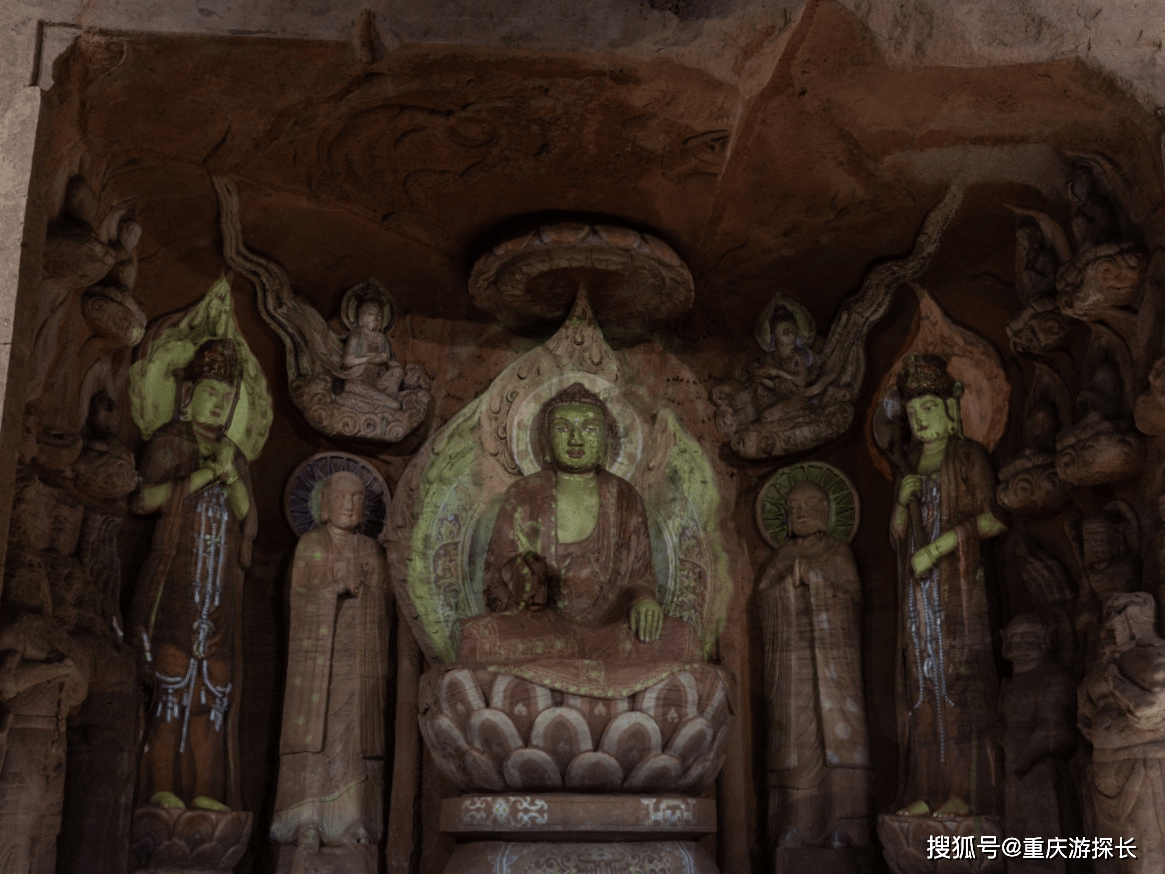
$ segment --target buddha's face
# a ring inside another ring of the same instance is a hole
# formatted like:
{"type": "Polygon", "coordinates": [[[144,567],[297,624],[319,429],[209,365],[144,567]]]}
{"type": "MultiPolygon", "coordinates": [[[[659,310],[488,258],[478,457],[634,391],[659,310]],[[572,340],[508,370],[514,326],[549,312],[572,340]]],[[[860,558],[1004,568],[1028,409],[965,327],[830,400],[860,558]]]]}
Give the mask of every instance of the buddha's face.
{"type": "Polygon", "coordinates": [[[592,471],[604,461],[606,452],[606,420],[602,409],[591,404],[581,403],[569,403],[555,407],[549,416],[547,441],[555,468],[566,472],[577,473],[592,471]]]}
{"type": "Polygon", "coordinates": [[[778,321],[773,327],[773,334],[775,349],[780,352],[787,354],[795,348],[798,332],[795,322],[791,321],[778,321]]]}
{"type": "Polygon", "coordinates": [[[799,483],[790,490],[787,500],[787,521],[792,534],[797,537],[805,537],[827,531],[829,521],[829,499],[820,488],[810,483],[799,483]]]}
{"type": "Polygon", "coordinates": [[[373,331],[378,330],[381,326],[381,311],[379,305],[372,301],[368,301],[361,305],[359,309],[358,319],[359,323],[363,329],[373,331]]]}
{"type": "Polygon", "coordinates": [[[347,531],[355,530],[363,519],[365,496],[363,484],[356,479],[345,477],[340,477],[327,484],[321,499],[323,506],[323,515],[329,524],[347,531]]]}
{"type": "Polygon", "coordinates": [[[189,406],[190,419],[194,424],[210,428],[221,428],[227,423],[233,407],[235,396],[235,388],[224,382],[213,379],[206,379],[198,382],[194,387],[189,406]]]}
{"type": "Polygon", "coordinates": [[[909,400],[906,405],[906,411],[912,434],[915,438],[924,443],[947,437],[955,431],[956,427],[947,401],[936,395],[925,395],[909,400]]]}

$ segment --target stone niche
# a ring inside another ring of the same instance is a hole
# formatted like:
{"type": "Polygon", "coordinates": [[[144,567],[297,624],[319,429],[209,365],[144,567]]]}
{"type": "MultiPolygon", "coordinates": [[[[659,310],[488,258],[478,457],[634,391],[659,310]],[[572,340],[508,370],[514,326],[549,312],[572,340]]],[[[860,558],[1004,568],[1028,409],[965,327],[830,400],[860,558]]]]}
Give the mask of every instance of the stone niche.
{"type": "MultiPolygon", "coordinates": [[[[1031,358],[1011,350],[1006,325],[1017,314],[1016,208],[1038,211],[1070,228],[1069,168],[1083,156],[1102,168],[1135,242],[1150,255],[1138,311],[1114,330],[1129,348],[1133,397],[1142,393],[1159,349],[1161,216],[1160,120],[1080,60],[990,68],[902,67],[884,57],[874,36],[840,3],[822,2],[728,42],[701,36],[690,52],[661,55],[630,47],[597,52],[412,43],[391,47],[366,25],[353,43],[87,32],[57,60],[41,120],[27,220],[28,264],[21,282],[3,443],[9,464],[52,490],[61,506],[81,505],[69,447],[80,449],[94,370],[122,409],[134,333],[91,325],[92,287],[124,260],[126,242],[102,222],[120,209],[141,228],[134,245],[132,295],[148,321],[193,303],[225,269],[212,176],[230,178],[237,187],[246,245],[284,268],[295,290],[338,329],[343,291],[373,277],[391,291],[399,313],[392,340],[398,358],[423,364],[432,376],[432,408],[414,435],[390,446],[333,442],[316,434],[289,399],[283,347],[260,316],[254,287],[233,277],[237,319],[273,390],[276,427],[252,471],[260,526],[244,596],[247,634],[240,720],[244,804],[256,817],[250,847],[236,871],[275,870],[267,833],[273,803],[286,646],[286,569],[296,539],[282,517],[283,487],[295,466],[318,450],[362,454],[394,488],[421,444],[552,328],[502,323],[473,305],[467,287],[470,264],[520,223],[574,215],[642,228],[666,240],[692,270],[696,296],[691,310],[645,334],[611,340],[622,363],[700,442],[725,487],[723,506],[742,548],[726,558],[734,586],[713,660],[736,676],[738,712],[721,777],[704,795],[716,799],[715,835],[702,840],[722,871],[771,871],[773,855],[766,842],[760,628],[752,589],[768,550],[751,518],[758,489],[776,463],[738,459],[715,422],[709,390],[759,355],[752,327],[777,290],[807,307],[823,333],[872,265],[909,252],[925,216],[956,179],[967,191],[925,274],[917,278],[952,321],[995,346],[1012,386],[1011,417],[994,453],[997,468],[1020,455],[1031,358]],[[105,245],[106,272],[60,288],[61,233],[105,245]],[[663,379],[655,367],[663,357],[685,364],[683,378],[663,379]],[[88,186],[84,204],[69,197],[75,177],[88,186]]],[[[851,544],[865,588],[863,664],[878,812],[892,808],[897,776],[894,671],[897,575],[883,520],[895,497],[865,428],[876,385],[911,337],[919,298],[902,287],[867,339],[867,372],[848,431],[806,455],[844,470],[860,493],[865,519],[851,544]]],[[[395,625],[386,839],[380,849],[387,872],[438,874],[455,849],[441,830],[442,804],[458,792],[422,753],[415,713],[423,659],[402,622],[395,625]]],[[[1066,509],[1023,518],[1022,530],[1064,564],[1063,597],[1031,585],[1010,533],[998,546],[1002,620],[1075,598],[1080,579],[1066,514],[1093,515],[1113,500],[1124,500],[1142,519],[1142,589],[1157,593],[1161,473],[1152,460],[1120,483],[1075,487],[1066,509]]],[[[126,847],[105,839],[109,811],[79,783],[69,760],[59,846],[61,862],[92,852],[103,872],[124,866],[126,847]]],[[[1045,358],[1073,400],[1082,392],[1090,329],[1083,325],[1045,358]]],[[[148,525],[130,516],[119,534],[122,607],[148,544],[148,525]]],[[[127,721],[90,733],[92,755],[123,756],[136,728],[127,721]]],[[[12,542],[6,598],[22,568],[46,561],[12,542]]],[[[134,451],[140,442],[124,412],[114,436],[134,451]]],[[[127,683],[108,675],[89,682],[123,695],[127,683]]],[[[115,769],[124,799],[133,794],[133,774],[115,769]]],[[[50,562],[78,561],[45,546],[50,562]]]]}

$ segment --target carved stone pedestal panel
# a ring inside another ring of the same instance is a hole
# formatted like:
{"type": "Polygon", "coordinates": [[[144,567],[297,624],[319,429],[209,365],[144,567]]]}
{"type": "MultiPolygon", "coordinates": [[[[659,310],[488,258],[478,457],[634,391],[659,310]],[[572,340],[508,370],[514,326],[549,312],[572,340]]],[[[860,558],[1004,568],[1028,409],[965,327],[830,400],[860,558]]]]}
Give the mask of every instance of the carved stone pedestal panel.
{"type": "Polygon", "coordinates": [[[461,845],[457,848],[443,874],[479,874],[486,871],[498,874],[603,874],[672,874],[679,871],[688,874],[719,874],[711,855],[694,841],[662,841],[607,843],[527,843],[487,841],[461,845]]]}
{"type": "Polygon", "coordinates": [[[247,847],[253,825],[251,812],[169,808],[147,805],[134,810],[131,851],[131,868],[161,874],[205,874],[209,872],[230,871],[241,858],[247,847]]]}
{"type": "Polygon", "coordinates": [[[775,850],[773,874],[804,874],[808,872],[815,874],[872,874],[876,869],[876,862],[873,850],[848,847],[834,849],[817,847],[781,848],[775,850]]]}
{"type": "Polygon", "coordinates": [[[524,840],[535,836],[544,839],[599,841],[619,841],[647,837],[675,839],[692,839],[716,832],[716,809],[714,800],[674,796],[557,794],[528,795],[502,794],[498,795],[473,795],[447,799],[441,805],[441,830],[459,840],[494,837],[524,840]]]}
{"type": "Polygon", "coordinates": [[[313,849],[291,845],[280,846],[276,874],[378,874],[377,849],[374,844],[363,844],[332,847],[320,847],[313,849]]]}

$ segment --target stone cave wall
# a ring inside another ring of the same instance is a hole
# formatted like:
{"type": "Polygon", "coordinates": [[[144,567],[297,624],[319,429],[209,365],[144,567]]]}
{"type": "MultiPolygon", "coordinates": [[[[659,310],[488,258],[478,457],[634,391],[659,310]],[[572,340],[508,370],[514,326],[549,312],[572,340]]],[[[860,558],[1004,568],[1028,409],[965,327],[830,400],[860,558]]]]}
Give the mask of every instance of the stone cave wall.
{"type": "MultiPolygon", "coordinates": [[[[487,242],[520,218],[574,213],[613,217],[662,234],[691,266],[697,284],[694,310],[652,334],[620,345],[625,361],[700,439],[725,481],[743,554],[730,557],[737,589],[717,656],[739,679],[739,743],[722,779],[717,853],[723,870],[765,870],[760,645],[751,587],[769,552],[752,519],[756,493],[780,461],[744,461],[733,455],[715,424],[709,390],[757,354],[751,326],[778,289],[808,306],[823,331],[871,265],[909,251],[924,216],[956,178],[968,184],[965,199],[928,271],[917,280],[953,322],[984,337],[1001,355],[1011,388],[1009,425],[994,453],[997,469],[1020,453],[1033,358],[1013,353],[1006,326],[1017,311],[1016,207],[1041,211],[1070,227],[1069,174],[1074,158],[1098,160],[1148,260],[1148,277],[1132,336],[1134,395],[1143,394],[1160,349],[1161,123],[1125,89],[1079,60],[1032,57],[996,38],[986,56],[1012,66],[939,66],[944,53],[961,60],[984,43],[921,12],[906,22],[876,4],[816,3],[806,8],[763,6],[705,23],[650,3],[644,33],[591,35],[599,47],[403,40],[378,16],[350,42],[325,41],[308,25],[296,40],[131,34],[116,25],[85,34],[56,62],[38,126],[3,439],[16,490],[5,596],[45,601],[91,663],[89,698],[73,718],[59,869],[94,853],[111,872],[125,863],[123,846],[93,846],[99,803],[77,786],[78,760],[98,760],[130,791],[139,692],[128,655],[110,629],[148,544],[149,524],[125,514],[124,493],[86,491],[84,461],[140,444],[125,409],[125,374],[133,355],[133,326],[189,305],[224,271],[211,173],[238,180],[247,245],[284,265],[298,291],[335,324],[342,290],[371,275],[389,284],[403,313],[392,339],[399,359],[422,363],[433,377],[434,406],[419,434],[385,451],[315,435],[288,397],[280,343],[261,320],[250,283],[236,278],[233,295],[241,327],[272,384],[277,425],[254,471],[261,527],[246,593],[247,641],[243,719],[246,804],[257,813],[253,848],[240,870],[267,871],[285,648],[285,577],[294,537],[283,520],[282,491],[292,469],[313,452],[337,448],[369,457],[393,487],[421,442],[544,335],[514,332],[473,307],[465,290],[469,267],[487,242]],[[87,428],[90,398],[102,387],[123,411],[111,434],[87,428]],[[83,540],[107,518],[117,520],[119,550],[96,561],[83,540]],[[667,14],[680,48],[649,53],[642,45],[667,14]],[[94,287],[120,307],[108,320],[93,311],[94,287]],[[675,356],[688,372],[659,374],[656,362],[675,356]],[[116,560],[120,586],[97,582],[116,560]]],[[[853,544],[865,586],[864,663],[879,811],[893,804],[897,765],[893,672],[897,581],[885,521],[894,493],[868,437],[867,422],[882,377],[915,331],[919,299],[903,287],[868,339],[869,361],[853,424],[842,437],[808,454],[846,471],[862,497],[864,521],[853,544]]],[[[1156,593],[1160,448],[1152,436],[1141,475],[1073,491],[1069,508],[1084,516],[1124,499],[1138,514],[1144,589],[1156,593]]],[[[1030,519],[998,544],[1000,614],[1005,619],[1037,607],[1015,555],[1023,528],[1080,580],[1065,509],[1030,519]]],[[[391,870],[438,871],[451,846],[436,831],[437,801],[446,788],[426,781],[417,804],[417,828],[387,853],[391,870]]],[[[1081,391],[1089,334],[1080,329],[1051,360],[1072,399],[1081,391]]],[[[115,795],[107,817],[124,830],[127,794],[115,795]]],[[[1145,69],[1142,55],[1114,53],[1131,71],[1145,69]]],[[[1145,77],[1132,90],[1142,95],[1158,85],[1145,77]]],[[[1061,27],[1062,55],[1075,45],[1061,27]]]]}

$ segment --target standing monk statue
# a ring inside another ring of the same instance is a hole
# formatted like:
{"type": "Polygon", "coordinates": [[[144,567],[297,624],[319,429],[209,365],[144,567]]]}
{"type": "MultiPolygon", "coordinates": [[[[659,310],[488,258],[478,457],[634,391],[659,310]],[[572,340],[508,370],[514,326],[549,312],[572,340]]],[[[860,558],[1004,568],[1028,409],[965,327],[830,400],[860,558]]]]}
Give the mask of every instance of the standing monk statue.
{"type": "Polygon", "coordinates": [[[766,710],[770,722],[766,761],[769,789],[769,838],[775,847],[826,846],[835,849],[845,846],[871,846],[873,834],[872,776],[861,669],[861,584],[849,545],[830,531],[831,501],[825,489],[806,479],[790,487],[786,500],[786,523],[790,538],[780,545],[762,570],[757,595],[763,630],[766,710]]]}
{"type": "Polygon", "coordinates": [[[320,847],[363,845],[365,850],[375,846],[382,831],[388,629],[387,578],[384,554],[377,541],[357,531],[364,518],[365,484],[357,473],[342,471],[329,475],[320,488],[320,526],[300,537],[291,571],[289,649],[281,740],[279,778],[271,836],[278,843],[298,846],[295,855],[316,853],[320,847]]]}
{"type": "Polygon", "coordinates": [[[484,591],[488,613],[463,622],[457,660],[469,664],[498,664],[543,659],[589,659],[618,664],[633,661],[704,661],[696,629],[682,620],[666,616],[656,596],[647,516],[641,496],[629,482],[603,469],[615,430],[605,403],[581,383],[574,383],[544,403],[534,424],[542,438],[545,469],[515,481],[504,493],[485,558],[484,591]]]}
{"type": "Polygon", "coordinates": [[[990,731],[998,698],[998,673],[993,648],[981,541],[1001,534],[1006,529],[995,501],[995,475],[985,447],[962,434],[959,400],[963,386],[949,376],[945,359],[934,354],[911,354],[897,379],[912,438],[906,449],[890,531],[899,556],[900,749],[903,755],[903,815],[960,815],[990,812],[995,804],[996,769],[990,731]]]}
{"type": "Polygon", "coordinates": [[[161,513],[135,595],[131,627],[154,690],[139,774],[139,798],[167,807],[191,806],[222,811],[237,804],[237,740],[229,714],[239,689],[243,574],[256,530],[249,470],[245,455],[226,433],[236,402],[244,365],[235,342],[223,337],[202,343],[184,369],[178,420],[162,426],[147,444],[140,466],[141,484],[131,504],[137,513],[161,513]]]}

